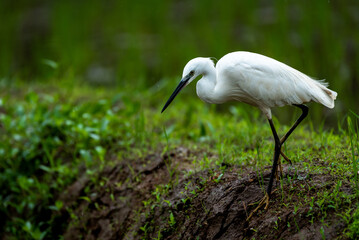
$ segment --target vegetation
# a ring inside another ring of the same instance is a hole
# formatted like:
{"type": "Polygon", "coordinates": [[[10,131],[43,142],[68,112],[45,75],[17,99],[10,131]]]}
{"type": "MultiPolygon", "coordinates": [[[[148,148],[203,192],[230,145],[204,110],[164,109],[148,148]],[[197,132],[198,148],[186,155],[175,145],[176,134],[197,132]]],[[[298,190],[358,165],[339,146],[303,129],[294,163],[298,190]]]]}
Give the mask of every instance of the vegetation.
{"type": "MultiPolygon", "coordinates": [[[[135,83],[137,87],[147,88],[165,77],[179,76],[185,63],[195,56],[210,56],[218,59],[228,52],[243,50],[261,53],[282,61],[314,77],[327,80],[332,88],[341,93],[337,102],[336,112],[342,116],[350,109],[359,112],[358,105],[355,104],[358,74],[359,59],[357,55],[359,34],[355,30],[359,24],[356,15],[359,5],[355,0],[345,3],[321,0],[313,2],[299,1],[227,1],[220,4],[215,1],[163,1],[103,1],[95,0],[85,4],[81,1],[38,1],[1,1],[0,6],[0,22],[7,22],[0,27],[1,34],[0,43],[0,76],[11,81],[15,78],[29,81],[54,79],[82,79],[93,84],[118,85],[124,88],[135,83]]],[[[319,106],[310,114],[318,121],[324,111],[319,106]]],[[[334,126],[337,122],[334,114],[326,120],[334,126]]]]}
{"type": "MultiPolygon", "coordinates": [[[[194,98],[188,98],[184,105],[179,102],[185,99],[182,95],[164,116],[159,113],[162,101],[156,96],[159,90],[135,93],[103,88],[94,90],[90,87],[74,85],[70,87],[55,85],[31,85],[31,89],[25,91],[22,85],[10,87],[11,95],[3,92],[1,122],[1,170],[1,209],[3,232],[17,238],[29,238],[40,239],[51,236],[56,236],[67,227],[66,222],[60,227],[56,224],[66,203],[58,199],[62,191],[79,177],[86,175],[96,187],[102,184],[101,173],[106,166],[114,166],[119,161],[128,161],[135,158],[144,158],[152,153],[168,153],[181,146],[204,154],[194,154],[190,159],[188,176],[197,172],[211,170],[213,183],[220,184],[224,172],[230,171],[234,165],[240,174],[245,174],[249,166],[262,175],[265,166],[271,165],[272,141],[269,128],[258,110],[251,109],[251,113],[233,104],[225,114],[218,114],[214,106],[200,103],[194,98]]],[[[353,237],[357,232],[357,216],[351,214],[356,208],[357,191],[349,192],[342,188],[343,183],[349,181],[353,189],[357,189],[358,149],[358,116],[353,114],[348,118],[349,128],[340,125],[338,133],[310,128],[314,124],[309,121],[299,129],[286,145],[285,150],[289,155],[297,172],[304,168],[307,175],[320,174],[328,174],[335,182],[334,186],[308,198],[305,185],[293,190],[302,201],[298,205],[290,199],[297,195],[290,195],[282,189],[281,200],[283,205],[295,209],[309,206],[308,214],[313,221],[318,218],[325,221],[330,211],[334,211],[348,223],[346,232],[353,237]]],[[[165,199],[169,191],[178,185],[179,168],[168,165],[169,171],[173,173],[168,183],[158,185],[152,193],[152,197],[143,202],[143,211],[159,206],[172,204],[165,199]]],[[[185,184],[182,195],[182,204],[189,204],[203,189],[207,180],[203,179],[202,186],[194,184],[190,181],[185,184]]],[[[177,224],[174,214],[170,212],[167,222],[172,228],[177,224]]],[[[281,179],[281,184],[291,185],[294,179],[288,178],[281,179]]],[[[283,126],[276,120],[280,132],[284,132],[290,126],[283,126]]],[[[172,86],[164,86],[160,91],[169,92],[172,86]]],[[[152,226],[149,222],[141,230],[152,226]]],[[[85,193],[81,198],[90,200],[85,193]]]]}
{"type": "MultiPolygon", "coordinates": [[[[251,175],[248,185],[256,181],[264,193],[267,166],[271,165],[273,142],[268,124],[258,110],[244,104],[230,103],[218,106],[205,104],[196,97],[193,84],[186,88],[164,114],[160,114],[161,108],[178,81],[184,64],[193,56],[212,56],[218,58],[231,51],[248,50],[271,56],[313,76],[326,79],[338,94],[335,110],[328,110],[318,104],[311,104],[309,116],[284,145],[285,152],[293,162],[291,166],[284,162],[285,171],[276,188],[276,200],[269,211],[280,217],[281,210],[292,212],[287,219],[279,217],[271,222],[272,234],[288,229],[294,234],[300,231],[304,220],[313,226],[317,224],[324,239],[328,234],[328,227],[333,219],[342,223],[338,236],[342,238],[359,238],[358,186],[359,114],[356,92],[358,85],[358,36],[357,2],[344,3],[323,1],[307,2],[277,1],[231,1],[219,3],[215,1],[92,1],[84,3],[80,1],[0,1],[0,28],[0,235],[7,239],[62,239],[72,229],[83,229],[83,233],[91,233],[90,227],[81,225],[91,212],[104,210],[106,204],[98,200],[100,193],[118,205],[132,200],[134,208],[128,220],[136,227],[126,229],[126,236],[161,239],[180,233],[188,218],[195,219],[195,226],[206,226],[195,213],[211,214],[211,206],[202,201],[208,192],[220,186],[233,186],[233,179],[242,180],[251,175]],[[152,177],[153,183],[135,200],[119,193],[120,189],[134,189],[145,182],[152,177]],[[75,184],[83,187],[70,199],[69,191],[75,184]],[[110,173],[118,168],[120,179],[113,180],[110,173]],[[154,169],[165,169],[165,173],[147,174],[154,169]],[[150,168],[159,159],[159,167],[150,168]]],[[[284,133],[299,114],[293,107],[275,109],[274,122],[280,133],[284,133]]],[[[261,230],[252,225],[249,230],[254,234],[261,230]]],[[[260,211],[257,217],[266,217],[264,211],[260,211]]]]}

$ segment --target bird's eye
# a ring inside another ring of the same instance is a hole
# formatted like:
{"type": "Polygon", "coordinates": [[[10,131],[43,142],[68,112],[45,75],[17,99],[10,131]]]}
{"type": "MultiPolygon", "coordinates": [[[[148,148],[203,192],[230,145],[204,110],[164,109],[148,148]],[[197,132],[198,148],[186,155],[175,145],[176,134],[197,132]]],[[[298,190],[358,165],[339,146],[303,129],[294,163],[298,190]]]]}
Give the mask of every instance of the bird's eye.
{"type": "Polygon", "coordinates": [[[194,75],[194,71],[192,69],[192,72],[191,70],[189,74],[192,76],[194,75]]]}

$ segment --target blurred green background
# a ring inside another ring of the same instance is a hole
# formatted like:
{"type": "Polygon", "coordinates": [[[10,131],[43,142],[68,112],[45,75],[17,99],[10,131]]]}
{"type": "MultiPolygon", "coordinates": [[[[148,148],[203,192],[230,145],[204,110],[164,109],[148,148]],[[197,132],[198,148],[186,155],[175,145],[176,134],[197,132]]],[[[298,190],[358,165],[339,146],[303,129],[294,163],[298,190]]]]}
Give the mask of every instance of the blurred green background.
{"type": "MultiPolygon", "coordinates": [[[[326,0],[310,1],[266,1],[262,0],[242,1],[192,1],[188,0],[162,1],[104,0],[78,1],[64,0],[60,1],[26,0],[12,1],[0,1],[0,79],[5,85],[13,81],[76,81],[88,83],[96,86],[101,85],[141,91],[164,83],[170,90],[176,86],[176,82],[167,79],[179,79],[185,64],[192,58],[199,56],[210,56],[219,59],[226,53],[241,50],[257,52],[272,57],[316,78],[325,79],[329,82],[330,88],[338,92],[335,111],[330,110],[313,103],[312,119],[322,119],[324,113],[327,117],[326,124],[334,125],[350,110],[359,111],[357,92],[359,85],[358,75],[359,63],[358,49],[359,35],[359,1],[330,1],[326,0]]],[[[164,91],[162,96],[164,102],[171,92],[164,91]]],[[[196,97],[193,91],[190,96],[196,97]]],[[[224,107],[217,107],[220,111],[224,107]]]]}

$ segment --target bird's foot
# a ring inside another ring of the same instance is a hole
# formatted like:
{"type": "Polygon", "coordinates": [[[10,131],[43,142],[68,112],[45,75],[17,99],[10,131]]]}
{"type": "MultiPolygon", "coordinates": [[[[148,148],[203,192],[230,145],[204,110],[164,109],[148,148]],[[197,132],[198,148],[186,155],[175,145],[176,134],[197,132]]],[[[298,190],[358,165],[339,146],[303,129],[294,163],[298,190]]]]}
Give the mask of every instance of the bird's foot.
{"type": "MultiPolygon", "coordinates": [[[[262,198],[258,205],[251,213],[247,218],[246,221],[249,221],[256,212],[264,205],[265,205],[264,210],[267,210],[269,206],[270,197],[267,192],[266,192],[265,196],[262,198]]],[[[273,193],[277,190],[275,190],[271,193],[273,193]]],[[[255,203],[251,204],[249,205],[255,205],[253,204],[255,203]]]]}

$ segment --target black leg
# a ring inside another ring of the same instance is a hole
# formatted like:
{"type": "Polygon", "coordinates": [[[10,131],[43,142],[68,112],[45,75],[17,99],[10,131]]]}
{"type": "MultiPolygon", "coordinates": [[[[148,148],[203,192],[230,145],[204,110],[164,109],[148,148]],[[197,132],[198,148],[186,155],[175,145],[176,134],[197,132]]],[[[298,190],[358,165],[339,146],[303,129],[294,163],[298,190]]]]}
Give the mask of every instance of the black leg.
{"type": "Polygon", "coordinates": [[[281,149],[281,142],[275,129],[272,119],[268,119],[272,132],[275,142],[275,146],[274,153],[272,169],[269,182],[267,189],[267,194],[269,198],[271,194],[271,191],[275,174],[277,169],[278,161],[281,149]]]}
{"type": "Polygon", "coordinates": [[[287,133],[282,137],[280,141],[281,145],[283,144],[294,130],[308,114],[309,109],[306,105],[300,104],[302,105],[297,105],[295,104],[294,106],[301,108],[302,112],[301,116],[299,117],[287,133]]]}
{"type": "Polygon", "coordinates": [[[308,114],[308,107],[304,105],[300,104],[302,105],[294,105],[297,107],[301,108],[302,112],[301,116],[299,117],[287,133],[279,140],[279,138],[273,123],[271,119],[268,119],[273,135],[275,141],[275,145],[272,169],[270,178],[267,190],[268,197],[270,197],[273,184],[274,176],[275,176],[278,164],[279,157],[281,153],[281,147],[282,145],[287,139],[290,135],[301,122],[308,114]]]}
{"type": "Polygon", "coordinates": [[[253,210],[249,216],[248,215],[247,221],[249,221],[255,212],[265,204],[266,204],[265,209],[267,209],[269,205],[270,195],[271,197],[273,183],[274,179],[277,169],[280,155],[285,156],[281,151],[281,146],[300,123],[308,114],[308,107],[304,105],[294,105],[302,109],[302,114],[297,120],[286,134],[280,140],[279,138],[273,123],[271,119],[268,119],[273,135],[275,141],[275,145],[273,161],[272,169],[266,195],[259,203],[255,210],[253,210]]]}

